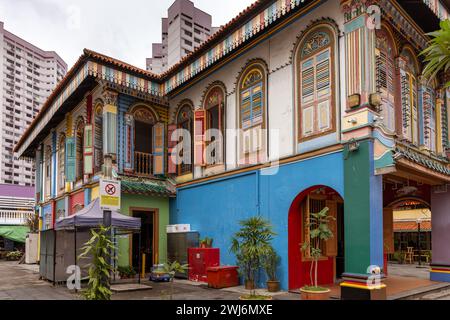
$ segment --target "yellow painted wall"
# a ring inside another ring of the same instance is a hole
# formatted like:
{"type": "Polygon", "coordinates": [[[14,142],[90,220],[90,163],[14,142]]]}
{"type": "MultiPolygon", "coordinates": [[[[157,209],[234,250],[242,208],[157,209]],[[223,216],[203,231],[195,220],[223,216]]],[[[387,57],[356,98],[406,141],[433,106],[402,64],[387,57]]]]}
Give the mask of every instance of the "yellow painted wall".
{"type": "Polygon", "coordinates": [[[91,200],[95,200],[95,199],[99,198],[99,188],[97,185],[95,188],[94,186],[91,190],[91,200]]]}
{"type": "Polygon", "coordinates": [[[431,220],[431,211],[428,209],[415,209],[413,210],[405,210],[395,211],[393,212],[394,216],[394,221],[415,221],[419,218],[423,219],[424,220],[431,220]]]}

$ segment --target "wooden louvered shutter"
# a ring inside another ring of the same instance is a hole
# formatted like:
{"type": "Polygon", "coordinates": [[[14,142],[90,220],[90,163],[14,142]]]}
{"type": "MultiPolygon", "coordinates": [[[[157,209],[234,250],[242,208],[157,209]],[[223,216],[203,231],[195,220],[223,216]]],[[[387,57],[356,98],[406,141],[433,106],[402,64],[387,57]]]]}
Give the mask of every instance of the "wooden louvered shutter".
{"type": "Polygon", "coordinates": [[[331,74],[330,53],[330,49],[318,54],[315,58],[316,63],[315,68],[315,94],[317,113],[317,130],[321,131],[325,131],[331,128],[331,74]]]}
{"type": "Polygon", "coordinates": [[[393,220],[393,212],[392,208],[387,208],[383,209],[383,233],[384,253],[389,254],[394,253],[395,250],[394,245],[394,241],[393,220]]]}
{"type": "Polygon", "coordinates": [[[401,93],[402,115],[402,135],[406,138],[411,139],[410,127],[411,125],[410,121],[411,113],[410,89],[410,79],[408,74],[404,70],[400,70],[401,86],[401,93]]]}
{"type": "Polygon", "coordinates": [[[246,90],[242,92],[241,97],[240,114],[241,112],[241,126],[243,130],[248,129],[251,125],[251,94],[250,90],[246,90]]]}
{"type": "Polygon", "coordinates": [[[84,145],[83,153],[84,161],[83,160],[84,166],[84,174],[93,174],[93,160],[94,156],[93,147],[93,128],[92,124],[89,124],[85,126],[84,131],[84,141],[83,145],[84,145]]]}
{"type": "Polygon", "coordinates": [[[165,171],[164,160],[164,154],[165,156],[164,148],[165,144],[164,143],[165,139],[164,134],[165,136],[165,127],[164,123],[158,123],[153,126],[153,175],[164,175],[165,171]]]}
{"type": "Polygon", "coordinates": [[[173,153],[178,142],[178,141],[174,135],[175,130],[177,129],[177,125],[173,124],[169,125],[168,126],[168,139],[167,137],[168,143],[168,157],[167,155],[168,163],[168,173],[171,174],[176,174],[177,170],[176,158],[176,154],[172,159],[172,153],[173,153]]]}
{"type": "Polygon", "coordinates": [[[134,164],[134,119],[132,115],[127,114],[126,116],[125,114],[125,169],[128,170],[133,170],[134,164]]]}
{"type": "Polygon", "coordinates": [[[205,110],[198,110],[194,112],[194,161],[195,165],[199,165],[201,166],[205,165],[205,128],[206,114],[205,110]]]}
{"type": "Polygon", "coordinates": [[[263,89],[262,85],[263,86],[262,82],[253,87],[251,90],[251,126],[254,126],[262,123],[263,121],[263,89]]]}
{"type": "Polygon", "coordinates": [[[301,82],[301,102],[302,132],[302,136],[306,136],[312,134],[314,129],[314,108],[313,103],[315,98],[314,89],[314,59],[310,59],[302,63],[301,82]]]}
{"type": "Polygon", "coordinates": [[[76,178],[76,152],[75,141],[75,137],[67,137],[66,140],[66,155],[65,164],[66,182],[74,182],[76,178]]]}
{"type": "Polygon", "coordinates": [[[333,233],[333,237],[325,242],[325,256],[329,257],[333,257],[337,256],[337,248],[338,250],[337,241],[337,202],[334,200],[327,200],[326,205],[329,209],[328,214],[329,216],[335,218],[329,220],[329,227],[332,233],[333,233]]]}

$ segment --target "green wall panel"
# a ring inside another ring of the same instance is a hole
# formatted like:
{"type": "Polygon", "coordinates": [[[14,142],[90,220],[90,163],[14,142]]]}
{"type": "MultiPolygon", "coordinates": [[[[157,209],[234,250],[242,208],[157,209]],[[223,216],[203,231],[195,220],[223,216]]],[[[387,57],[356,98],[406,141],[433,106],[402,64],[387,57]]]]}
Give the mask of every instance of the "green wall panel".
{"type": "Polygon", "coordinates": [[[370,169],[371,153],[371,143],[368,141],[361,141],[359,149],[353,152],[344,152],[344,185],[345,233],[345,269],[346,273],[366,274],[367,268],[370,264],[370,178],[371,174],[370,169]]]}
{"type": "MultiPolygon", "coordinates": [[[[168,198],[137,195],[122,194],[121,203],[121,212],[126,215],[131,215],[130,208],[136,208],[159,209],[159,253],[158,258],[160,263],[166,262],[167,256],[167,244],[166,227],[169,223],[169,200],[168,198]]],[[[119,236],[117,240],[118,242],[118,266],[129,266],[129,236],[119,236]]]]}

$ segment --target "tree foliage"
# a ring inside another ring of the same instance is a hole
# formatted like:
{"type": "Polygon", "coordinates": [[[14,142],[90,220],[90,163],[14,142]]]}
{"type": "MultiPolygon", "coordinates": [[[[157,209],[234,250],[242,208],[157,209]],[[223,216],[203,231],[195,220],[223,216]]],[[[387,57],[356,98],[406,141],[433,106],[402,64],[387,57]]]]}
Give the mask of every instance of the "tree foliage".
{"type": "MultiPolygon", "coordinates": [[[[446,19],[448,20],[441,21],[440,26],[441,29],[427,34],[432,38],[430,42],[428,47],[421,52],[421,55],[424,56],[424,62],[427,64],[423,70],[423,76],[430,81],[436,78],[439,73],[442,72],[446,73],[450,67],[450,20],[446,19]]],[[[450,86],[450,82],[446,82],[446,87],[450,86]]]]}

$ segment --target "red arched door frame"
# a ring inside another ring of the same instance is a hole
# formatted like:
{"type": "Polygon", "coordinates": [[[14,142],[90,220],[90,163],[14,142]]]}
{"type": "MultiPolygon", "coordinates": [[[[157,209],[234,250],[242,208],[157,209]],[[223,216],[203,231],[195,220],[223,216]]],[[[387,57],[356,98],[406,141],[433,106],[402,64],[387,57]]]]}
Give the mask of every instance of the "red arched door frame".
{"type": "MultiPolygon", "coordinates": [[[[324,185],[316,185],[306,189],[296,196],[291,205],[289,210],[288,221],[288,284],[289,290],[294,290],[310,284],[309,275],[309,269],[312,262],[306,261],[302,261],[301,247],[302,239],[302,214],[300,206],[305,197],[312,191],[324,187],[334,191],[342,198],[336,190],[324,185]]],[[[320,284],[332,284],[334,281],[335,266],[334,265],[334,258],[327,258],[319,262],[319,272],[318,279],[320,284]]]]}

